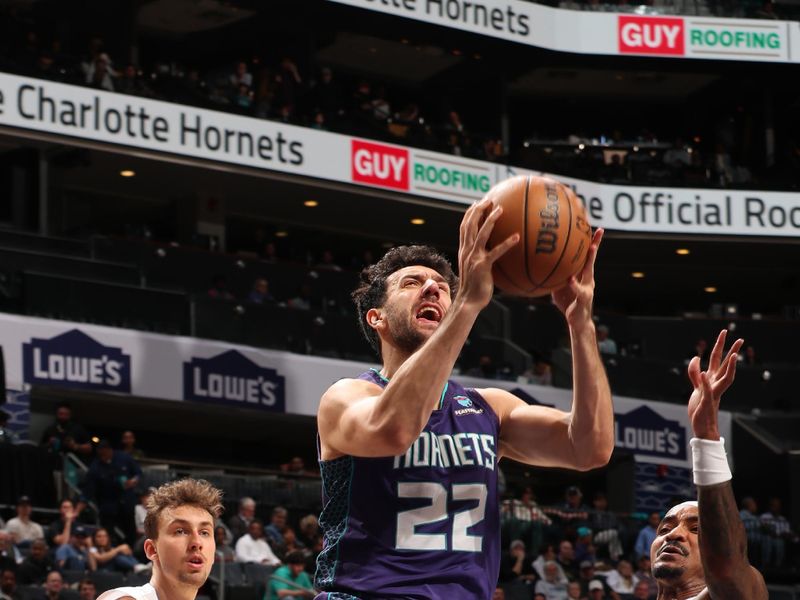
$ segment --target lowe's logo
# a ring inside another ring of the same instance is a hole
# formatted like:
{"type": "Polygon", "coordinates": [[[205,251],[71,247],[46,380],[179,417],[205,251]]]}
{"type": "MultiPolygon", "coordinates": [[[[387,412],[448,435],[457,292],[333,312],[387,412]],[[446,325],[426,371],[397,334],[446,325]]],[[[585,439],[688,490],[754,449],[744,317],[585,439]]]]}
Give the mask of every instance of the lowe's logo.
{"type": "Polygon", "coordinates": [[[231,404],[274,411],[285,411],[285,378],[272,369],[263,368],[234,349],[211,358],[194,358],[183,365],[184,399],[195,401],[231,404]]]}
{"type": "Polygon", "coordinates": [[[121,348],[104,346],[77,328],[50,339],[32,338],[30,343],[23,343],[23,373],[24,381],[29,384],[55,385],[63,387],[131,393],[131,371],[130,356],[123,353],[121,348]]]}
{"type": "Polygon", "coordinates": [[[643,406],[623,415],[615,414],[615,447],[629,449],[636,454],[640,454],[680,460],[686,460],[687,456],[686,447],[687,443],[685,429],[680,422],[666,419],[647,406],[643,406]]]}

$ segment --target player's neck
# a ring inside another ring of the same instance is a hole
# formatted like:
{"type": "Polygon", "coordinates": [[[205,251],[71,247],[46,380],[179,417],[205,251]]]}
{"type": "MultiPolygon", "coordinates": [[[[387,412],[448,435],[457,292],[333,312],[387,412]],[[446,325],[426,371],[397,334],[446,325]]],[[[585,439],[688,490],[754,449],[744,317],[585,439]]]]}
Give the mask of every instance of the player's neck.
{"type": "Polygon", "coordinates": [[[702,591],[706,589],[705,583],[701,581],[689,581],[687,582],[680,582],[675,585],[665,585],[659,582],[659,590],[657,600],[686,600],[697,597],[702,591]]]}
{"type": "Polygon", "coordinates": [[[383,366],[379,373],[381,377],[388,381],[391,379],[400,368],[408,359],[410,355],[396,348],[393,348],[385,345],[383,349],[383,366]]]}
{"type": "Polygon", "coordinates": [[[159,600],[195,600],[198,592],[198,587],[177,581],[171,580],[161,574],[154,565],[154,572],[152,577],[150,583],[156,591],[159,600]]]}

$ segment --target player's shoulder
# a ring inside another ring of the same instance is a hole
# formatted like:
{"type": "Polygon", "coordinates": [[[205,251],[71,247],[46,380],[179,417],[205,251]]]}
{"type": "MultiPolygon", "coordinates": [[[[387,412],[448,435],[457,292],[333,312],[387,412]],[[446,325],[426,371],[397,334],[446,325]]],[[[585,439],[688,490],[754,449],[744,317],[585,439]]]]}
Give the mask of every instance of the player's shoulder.
{"type": "Polygon", "coordinates": [[[111,589],[98,596],[97,600],[158,600],[157,592],[149,583],[142,586],[134,587],[123,587],[111,589]]]}
{"type": "Polygon", "coordinates": [[[326,404],[332,404],[347,403],[367,396],[379,394],[382,390],[379,385],[371,381],[360,378],[342,378],[331,385],[324,393],[321,399],[321,407],[326,404]]]}

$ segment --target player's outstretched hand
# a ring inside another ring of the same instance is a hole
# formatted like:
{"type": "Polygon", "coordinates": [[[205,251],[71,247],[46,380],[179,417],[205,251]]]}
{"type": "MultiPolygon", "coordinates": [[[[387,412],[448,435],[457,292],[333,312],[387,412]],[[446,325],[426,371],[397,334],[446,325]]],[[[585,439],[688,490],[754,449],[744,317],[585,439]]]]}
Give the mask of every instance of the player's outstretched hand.
{"type": "Polygon", "coordinates": [[[488,249],[487,244],[495,223],[502,213],[502,208],[493,204],[492,200],[484,199],[469,208],[465,214],[460,227],[459,268],[459,294],[465,303],[482,308],[490,301],[495,287],[491,271],[493,263],[504,254],[519,241],[519,234],[514,234],[493,248],[488,249]]]}
{"type": "Polygon", "coordinates": [[[723,361],[722,357],[728,331],[722,330],[719,335],[710,356],[707,371],[701,371],[700,364],[700,357],[693,357],[688,366],[688,376],[694,388],[689,400],[688,413],[694,436],[702,439],[719,440],[718,420],[718,413],[721,396],[733,382],[735,375],[738,353],[744,342],[742,339],[738,339],[732,344],[723,361]]]}
{"type": "Polygon", "coordinates": [[[592,306],[595,286],[594,271],[595,262],[604,231],[601,227],[595,231],[589,248],[583,269],[577,274],[570,278],[566,286],[552,292],[552,298],[553,302],[565,316],[570,326],[579,327],[592,320],[592,306]]]}

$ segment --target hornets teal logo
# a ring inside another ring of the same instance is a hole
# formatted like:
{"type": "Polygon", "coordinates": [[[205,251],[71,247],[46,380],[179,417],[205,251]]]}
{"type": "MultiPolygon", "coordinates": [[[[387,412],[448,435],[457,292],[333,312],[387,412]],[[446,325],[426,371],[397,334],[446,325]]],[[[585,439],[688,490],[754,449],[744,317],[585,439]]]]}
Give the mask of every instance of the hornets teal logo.
{"type": "Polygon", "coordinates": [[[466,408],[469,408],[473,406],[473,402],[468,397],[464,396],[454,396],[454,399],[462,406],[466,408]]]}
{"type": "Polygon", "coordinates": [[[482,408],[476,407],[473,401],[469,397],[462,395],[457,395],[452,398],[463,408],[459,408],[454,411],[455,416],[462,416],[470,414],[477,415],[481,414],[484,412],[482,408]]]}

